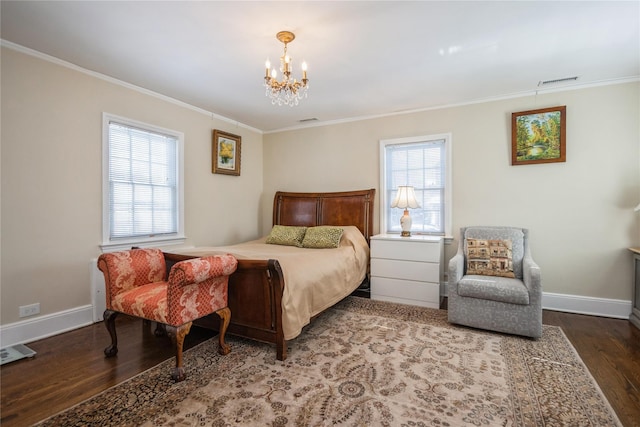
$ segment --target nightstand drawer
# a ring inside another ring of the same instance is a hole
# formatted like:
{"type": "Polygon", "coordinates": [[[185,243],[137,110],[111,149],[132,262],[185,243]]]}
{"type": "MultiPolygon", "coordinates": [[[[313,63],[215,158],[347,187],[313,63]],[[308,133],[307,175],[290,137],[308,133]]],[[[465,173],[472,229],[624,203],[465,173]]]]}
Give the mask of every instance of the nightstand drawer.
{"type": "Polygon", "coordinates": [[[413,281],[393,279],[380,277],[372,277],[371,284],[371,299],[384,300],[409,304],[427,306],[439,308],[440,300],[440,293],[439,285],[431,283],[425,283],[413,281]]]}
{"type": "Polygon", "coordinates": [[[440,258],[441,246],[439,242],[427,243],[419,241],[408,241],[377,240],[371,239],[371,258],[377,258],[396,259],[409,261],[432,262],[439,262],[440,258]]]}
{"type": "Polygon", "coordinates": [[[440,271],[440,265],[436,263],[428,263],[375,258],[371,260],[371,276],[384,277],[419,281],[439,283],[440,271]]]}

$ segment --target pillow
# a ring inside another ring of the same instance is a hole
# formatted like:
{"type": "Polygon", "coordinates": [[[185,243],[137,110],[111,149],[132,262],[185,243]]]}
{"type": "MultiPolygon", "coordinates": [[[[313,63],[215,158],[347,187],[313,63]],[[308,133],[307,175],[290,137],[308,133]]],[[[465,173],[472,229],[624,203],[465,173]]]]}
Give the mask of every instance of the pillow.
{"type": "Polygon", "coordinates": [[[307,227],[299,226],[289,226],[275,225],[272,229],[265,242],[265,243],[270,244],[284,245],[291,246],[302,247],[302,243],[307,227]]]}
{"type": "Polygon", "coordinates": [[[516,278],[523,279],[523,274],[522,263],[524,255],[525,230],[521,228],[511,227],[474,227],[467,227],[464,234],[465,239],[506,240],[510,240],[512,244],[512,249],[511,253],[513,269],[516,278]]]}
{"type": "Polygon", "coordinates": [[[343,228],[332,226],[318,226],[307,228],[307,229],[302,242],[302,247],[307,248],[336,248],[339,246],[340,240],[344,231],[343,228]]]}
{"type": "Polygon", "coordinates": [[[467,269],[466,274],[473,275],[495,276],[516,278],[513,270],[512,251],[512,244],[511,240],[501,240],[473,239],[469,238],[465,240],[465,253],[467,261],[467,269]]]}

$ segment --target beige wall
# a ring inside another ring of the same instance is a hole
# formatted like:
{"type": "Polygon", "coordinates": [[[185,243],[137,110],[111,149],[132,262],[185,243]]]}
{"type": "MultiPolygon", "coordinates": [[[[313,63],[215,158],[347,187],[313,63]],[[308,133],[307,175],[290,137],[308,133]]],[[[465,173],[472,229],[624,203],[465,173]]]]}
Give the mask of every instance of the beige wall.
{"type": "MultiPolygon", "coordinates": [[[[170,102],[3,47],[1,70],[1,241],[0,326],[18,321],[18,306],[40,301],[43,316],[91,303],[88,260],[98,256],[101,237],[101,123],[103,111],[185,133],[185,223],[188,245],[213,245],[234,243],[256,237],[269,231],[274,191],[336,191],[379,187],[379,139],[452,132],[453,139],[453,235],[460,226],[475,224],[509,224],[530,228],[533,254],[542,268],[545,292],[625,300],[631,300],[631,264],[627,246],[640,246],[640,216],[631,211],[640,201],[640,84],[633,83],[562,92],[263,135],[170,102]],[[567,105],[567,163],[510,167],[510,112],[559,105],[567,105]],[[211,130],[216,128],[242,136],[242,176],[211,175],[211,130]]],[[[447,259],[454,253],[457,241],[447,248],[447,259]]],[[[379,215],[377,206],[373,225],[378,231],[379,215]]]]}
{"type": "MultiPolygon", "coordinates": [[[[335,191],[379,187],[379,140],[451,132],[453,141],[453,226],[455,242],[446,249],[446,259],[450,258],[457,248],[457,235],[460,227],[470,225],[510,225],[530,228],[533,256],[542,268],[544,292],[624,300],[632,300],[632,264],[627,247],[640,244],[640,230],[633,209],[640,201],[640,107],[640,86],[637,82],[532,96],[348,123],[264,135],[264,190],[263,211],[269,210],[274,191],[335,191]],[[567,105],[567,163],[510,166],[510,113],[560,105],[567,105]]],[[[270,230],[271,219],[265,215],[262,224],[263,230],[270,230]]],[[[377,207],[374,228],[379,230],[379,216],[377,207]]]]}
{"type": "Polygon", "coordinates": [[[18,306],[40,302],[42,315],[55,313],[91,303],[91,290],[89,280],[89,261],[99,255],[102,235],[102,176],[101,167],[102,133],[102,113],[106,112],[181,132],[185,134],[185,228],[188,245],[226,244],[258,237],[261,217],[259,212],[262,190],[262,135],[182,106],[46,61],[3,47],[1,69],[2,147],[1,184],[2,188],[1,297],[1,325],[18,321],[18,306]],[[241,177],[211,174],[211,132],[215,128],[240,135],[242,139],[241,177]]]}

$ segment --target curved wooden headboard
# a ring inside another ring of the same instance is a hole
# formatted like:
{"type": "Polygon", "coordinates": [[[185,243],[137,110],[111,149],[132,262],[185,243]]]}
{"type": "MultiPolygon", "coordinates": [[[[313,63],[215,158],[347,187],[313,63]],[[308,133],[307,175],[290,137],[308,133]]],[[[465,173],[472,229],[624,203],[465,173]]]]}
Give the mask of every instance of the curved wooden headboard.
{"type": "Polygon", "coordinates": [[[312,193],[286,192],[279,191],[275,193],[273,209],[273,225],[309,226],[328,225],[342,226],[353,225],[358,227],[368,242],[373,232],[373,216],[375,189],[340,192],[312,193]]]}

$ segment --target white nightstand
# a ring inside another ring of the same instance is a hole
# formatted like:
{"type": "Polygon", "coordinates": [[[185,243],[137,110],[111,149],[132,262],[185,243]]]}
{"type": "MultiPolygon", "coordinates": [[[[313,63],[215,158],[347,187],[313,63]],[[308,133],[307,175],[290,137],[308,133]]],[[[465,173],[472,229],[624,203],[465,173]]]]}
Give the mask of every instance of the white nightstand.
{"type": "Polygon", "coordinates": [[[371,261],[371,299],[437,308],[439,308],[442,299],[440,289],[443,278],[443,270],[441,261],[443,257],[443,239],[440,237],[417,235],[406,237],[394,234],[381,234],[371,237],[370,253],[371,261]]]}

